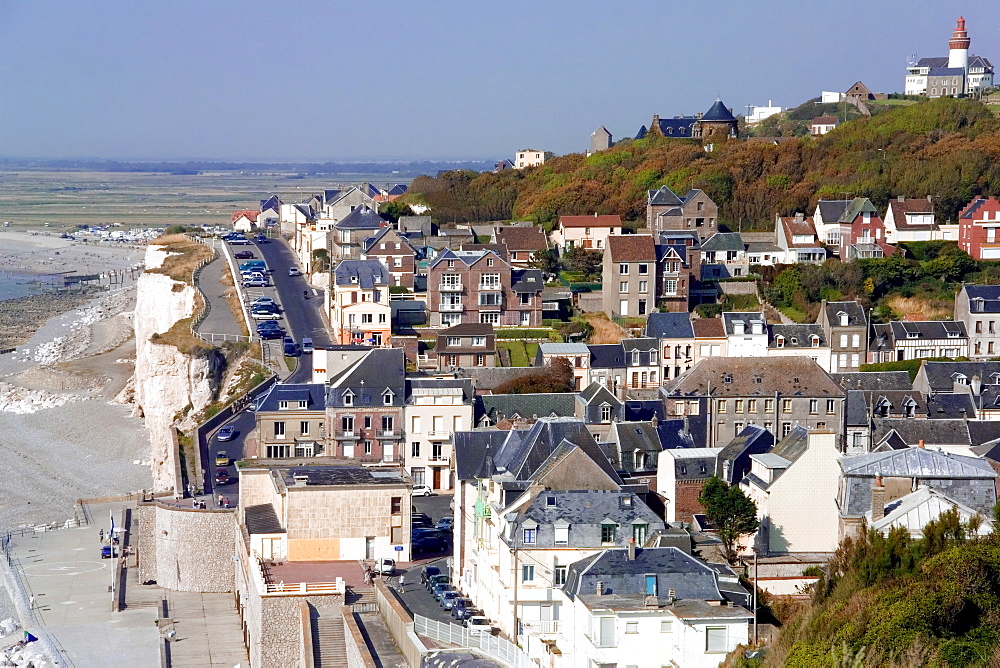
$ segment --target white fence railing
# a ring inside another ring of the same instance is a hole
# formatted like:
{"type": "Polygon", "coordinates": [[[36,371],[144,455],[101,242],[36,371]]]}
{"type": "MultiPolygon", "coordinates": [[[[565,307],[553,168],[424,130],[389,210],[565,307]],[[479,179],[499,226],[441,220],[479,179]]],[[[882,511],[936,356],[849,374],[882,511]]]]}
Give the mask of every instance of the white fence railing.
{"type": "Polygon", "coordinates": [[[531,661],[526,653],[511,642],[495,636],[484,634],[473,634],[467,628],[454,624],[438,622],[419,615],[414,615],[414,632],[432,639],[460,647],[477,649],[507,666],[514,668],[537,668],[537,664],[531,661]]]}

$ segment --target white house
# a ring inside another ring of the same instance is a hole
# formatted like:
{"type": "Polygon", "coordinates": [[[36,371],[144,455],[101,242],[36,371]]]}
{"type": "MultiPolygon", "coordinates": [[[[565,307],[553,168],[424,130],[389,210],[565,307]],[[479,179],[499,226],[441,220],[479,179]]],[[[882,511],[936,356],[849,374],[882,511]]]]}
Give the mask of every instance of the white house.
{"type": "Polygon", "coordinates": [[[768,355],[768,333],[766,327],[766,320],[761,312],[728,312],[721,314],[726,333],[728,357],[763,357],[768,355]]]}
{"type": "Polygon", "coordinates": [[[782,112],[781,106],[774,106],[770,99],[767,106],[750,106],[749,114],[745,117],[748,125],[754,125],[769,117],[782,112]]]}
{"type": "Polygon", "coordinates": [[[404,467],[409,473],[415,485],[427,485],[436,490],[451,490],[454,485],[452,478],[453,433],[473,428],[473,400],[474,392],[471,379],[450,379],[414,378],[407,380],[407,397],[403,409],[405,437],[403,457],[404,467]]]}
{"type": "Polygon", "coordinates": [[[516,152],[514,161],[515,169],[521,169],[541,165],[545,163],[545,152],[532,149],[523,149],[516,152]]]}

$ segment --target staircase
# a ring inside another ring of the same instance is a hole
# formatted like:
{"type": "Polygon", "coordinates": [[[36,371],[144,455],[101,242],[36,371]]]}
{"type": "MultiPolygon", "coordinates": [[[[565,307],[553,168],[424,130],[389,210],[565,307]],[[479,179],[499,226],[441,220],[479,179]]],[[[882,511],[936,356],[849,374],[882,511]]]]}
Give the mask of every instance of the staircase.
{"type": "Polygon", "coordinates": [[[316,668],[342,667],[347,665],[347,658],[343,619],[340,614],[329,613],[321,617],[318,612],[313,612],[310,620],[313,646],[314,664],[316,668]]]}

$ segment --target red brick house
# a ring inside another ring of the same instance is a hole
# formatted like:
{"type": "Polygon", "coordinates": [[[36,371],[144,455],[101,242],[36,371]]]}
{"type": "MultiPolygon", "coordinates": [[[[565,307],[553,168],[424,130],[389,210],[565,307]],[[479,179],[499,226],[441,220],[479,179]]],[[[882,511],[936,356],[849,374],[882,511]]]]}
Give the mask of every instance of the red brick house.
{"type": "Polygon", "coordinates": [[[998,230],[1000,230],[1000,200],[993,197],[987,198],[977,197],[959,213],[959,248],[978,260],[991,260],[1000,259],[1000,239],[998,239],[998,230]]]}
{"type": "Polygon", "coordinates": [[[364,260],[369,258],[381,260],[389,270],[393,278],[392,285],[405,287],[410,289],[414,288],[414,277],[416,262],[416,251],[407,239],[395,229],[390,227],[383,227],[373,236],[366,239],[362,245],[362,256],[364,260]]]}
{"type": "Polygon", "coordinates": [[[855,198],[847,207],[839,220],[840,232],[840,257],[844,260],[879,258],[892,255],[896,248],[888,244],[885,225],[876,208],[868,198],[855,198]]]}
{"type": "Polygon", "coordinates": [[[541,294],[544,284],[541,272],[536,269],[514,269],[492,250],[464,251],[443,250],[429,265],[427,282],[428,306],[431,327],[448,327],[465,323],[482,323],[500,327],[538,327],[541,323],[541,294]]]}

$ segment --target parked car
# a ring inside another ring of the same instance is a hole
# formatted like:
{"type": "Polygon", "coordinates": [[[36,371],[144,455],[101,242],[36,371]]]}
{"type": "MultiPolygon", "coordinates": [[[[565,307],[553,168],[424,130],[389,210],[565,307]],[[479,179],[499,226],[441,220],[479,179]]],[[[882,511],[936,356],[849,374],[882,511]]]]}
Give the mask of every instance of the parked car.
{"type": "Polygon", "coordinates": [[[251,278],[253,279],[248,279],[243,282],[244,287],[267,287],[267,282],[260,278],[251,278]]]}
{"type": "Polygon", "coordinates": [[[254,259],[255,257],[254,252],[246,250],[248,251],[239,251],[234,254],[234,258],[239,259],[254,259]]]}
{"type": "Polygon", "coordinates": [[[227,239],[228,242],[233,245],[250,245],[251,241],[244,236],[240,235],[240,236],[227,239]]]}
{"type": "Polygon", "coordinates": [[[471,609],[474,605],[471,599],[464,597],[458,597],[451,608],[451,616],[454,618],[459,619],[464,610],[471,609]]]}
{"type": "Polygon", "coordinates": [[[215,485],[225,485],[229,484],[231,480],[227,468],[223,467],[218,467],[215,476],[215,485]]]}
{"type": "Polygon", "coordinates": [[[474,616],[482,616],[483,614],[481,610],[475,607],[470,606],[461,609],[456,612],[453,607],[453,617],[458,621],[464,623],[464,621],[474,616]]]}
{"type": "Polygon", "coordinates": [[[301,346],[302,353],[314,353],[314,347],[313,340],[309,337],[303,337],[302,341],[301,346]]]}
{"type": "Polygon", "coordinates": [[[256,306],[278,306],[272,297],[262,296],[254,299],[251,303],[251,307],[256,306]]]}
{"type": "Polygon", "coordinates": [[[439,538],[427,537],[412,541],[411,545],[413,553],[419,553],[442,552],[447,550],[448,546],[447,542],[439,538]]]}
{"type": "Polygon", "coordinates": [[[454,517],[444,517],[439,519],[435,526],[439,530],[448,532],[452,531],[453,527],[454,517]]]}
{"type": "Polygon", "coordinates": [[[233,439],[235,435],[235,426],[231,425],[226,425],[221,428],[217,434],[217,441],[229,441],[233,439]]]}
{"type": "Polygon", "coordinates": [[[295,357],[301,354],[298,344],[295,343],[293,338],[289,336],[285,336],[283,339],[283,352],[285,356],[291,357],[295,357]]]}
{"type": "Polygon", "coordinates": [[[433,528],[433,523],[431,518],[423,514],[414,514],[411,518],[411,529],[422,528],[433,528]]]}
{"type": "Polygon", "coordinates": [[[265,236],[260,234],[259,234],[254,237],[254,241],[259,244],[269,243],[270,240],[265,236]]]}
{"type": "Polygon", "coordinates": [[[117,556],[116,552],[111,545],[105,545],[101,547],[101,559],[113,558],[117,556]]]}
{"type": "Polygon", "coordinates": [[[462,596],[459,591],[449,591],[442,594],[439,600],[439,605],[446,610],[450,610],[453,606],[456,600],[462,596]]]}
{"type": "Polygon", "coordinates": [[[283,337],[285,333],[282,327],[277,323],[273,321],[266,321],[257,324],[256,328],[259,334],[268,331],[274,332],[276,331],[281,333],[280,335],[283,337]]]}
{"type": "Polygon", "coordinates": [[[381,558],[376,560],[374,569],[376,573],[386,576],[390,576],[394,574],[396,566],[395,561],[389,558],[381,558]]]}
{"type": "Polygon", "coordinates": [[[443,583],[435,585],[431,590],[431,593],[435,600],[440,600],[441,596],[450,591],[456,591],[452,585],[448,583],[443,583]]]}
{"type": "Polygon", "coordinates": [[[218,450],[215,462],[217,467],[226,467],[230,464],[230,459],[226,451],[222,450],[218,450]]]}
{"type": "Polygon", "coordinates": [[[262,339],[266,340],[279,339],[284,337],[286,331],[279,329],[266,329],[264,330],[258,330],[258,336],[262,339]]]}
{"type": "Polygon", "coordinates": [[[416,528],[411,530],[411,540],[415,541],[427,538],[439,539],[443,541],[446,540],[443,532],[434,528],[416,528]]]}
{"type": "Polygon", "coordinates": [[[464,624],[469,630],[470,634],[479,635],[493,635],[493,627],[489,619],[483,616],[472,616],[465,620],[464,624]]]}
{"type": "Polygon", "coordinates": [[[251,310],[251,317],[257,320],[279,320],[282,316],[276,309],[263,307],[261,308],[255,308],[251,310]]]}
{"type": "Polygon", "coordinates": [[[413,487],[412,496],[424,496],[424,497],[433,495],[433,490],[429,486],[425,485],[417,485],[413,487]]]}
{"type": "Polygon", "coordinates": [[[300,271],[297,267],[293,266],[291,266],[288,270],[288,276],[292,277],[297,276],[301,276],[301,272],[300,271]]]}
{"type": "Polygon", "coordinates": [[[450,583],[450,577],[446,574],[439,573],[428,577],[425,583],[425,587],[428,591],[432,591],[437,584],[446,584],[450,583]]]}
{"type": "Polygon", "coordinates": [[[426,586],[428,579],[434,576],[440,575],[440,568],[433,566],[424,566],[421,570],[420,576],[420,580],[422,585],[426,586]]]}

